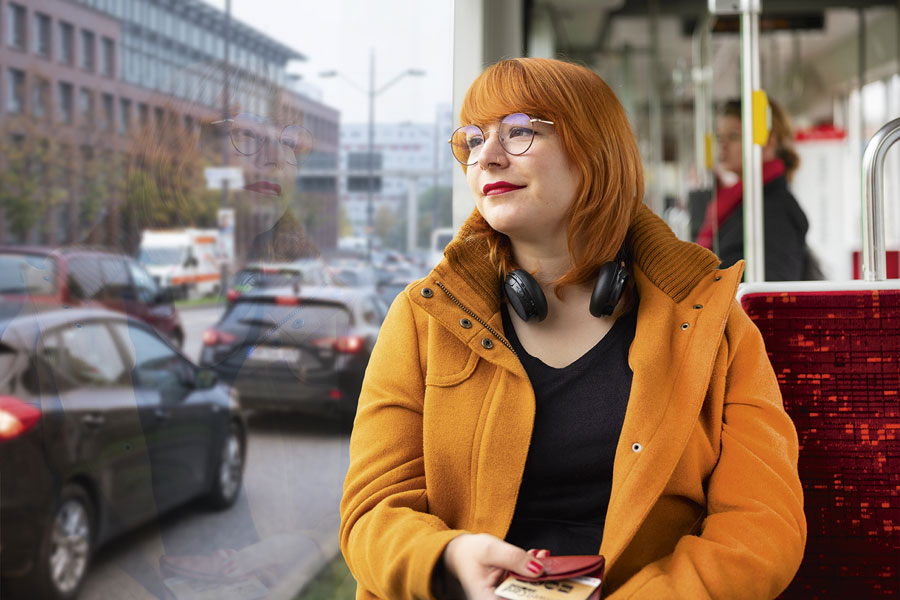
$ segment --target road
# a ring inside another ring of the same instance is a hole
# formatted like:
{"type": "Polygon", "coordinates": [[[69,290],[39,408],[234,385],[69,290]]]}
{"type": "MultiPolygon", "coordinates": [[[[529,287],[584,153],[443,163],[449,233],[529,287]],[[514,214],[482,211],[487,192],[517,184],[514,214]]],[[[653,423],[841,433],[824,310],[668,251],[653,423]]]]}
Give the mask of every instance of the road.
{"type": "MultiPolygon", "coordinates": [[[[249,434],[244,489],[236,505],[224,512],[212,512],[196,504],[187,505],[105,546],[97,554],[80,597],[84,600],[249,600],[259,598],[290,598],[337,552],[338,510],[342,484],[348,461],[348,437],[340,432],[336,420],[302,415],[248,415],[249,434]],[[165,578],[160,573],[160,557],[191,556],[231,558],[238,568],[255,572],[256,577],[229,580],[215,575],[206,583],[178,578],[165,578]]],[[[221,308],[183,310],[182,319],[186,332],[184,352],[194,359],[198,358],[203,330],[217,322],[221,308]]]]}

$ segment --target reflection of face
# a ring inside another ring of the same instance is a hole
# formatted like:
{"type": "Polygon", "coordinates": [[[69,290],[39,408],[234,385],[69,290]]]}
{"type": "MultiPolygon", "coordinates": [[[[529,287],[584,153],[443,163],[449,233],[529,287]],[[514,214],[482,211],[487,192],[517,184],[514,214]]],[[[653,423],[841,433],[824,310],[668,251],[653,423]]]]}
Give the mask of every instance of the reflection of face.
{"type": "Polygon", "coordinates": [[[717,121],[717,157],[719,166],[738,175],[742,174],[742,128],[740,119],[729,115],[721,115],[717,121]]]}
{"type": "Polygon", "coordinates": [[[231,121],[230,135],[233,154],[245,168],[246,183],[244,189],[258,194],[277,197],[282,195],[283,187],[295,174],[298,167],[309,152],[312,141],[308,131],[296,124],[281,124],[257,115],[242,112],[231,121]]]}
{"type": "Polygon", "coordinates": [[[531,147],[522,155],[510,155],[501,147],[496,131],[501,123],[497,121],[482,126],[487,137],[482,148],[479,163],[467,168],[467,180],[479,212],[493,229],[507,235],[514,241],[536,242],[551,239],[564,240],[568,224],[566,217],[582,179],[575,166],[568,158],[552,125],[534,123],[535,136],[531,147]],[[512,186],[485,191],[485,186],[504,181],[512,186]]]}

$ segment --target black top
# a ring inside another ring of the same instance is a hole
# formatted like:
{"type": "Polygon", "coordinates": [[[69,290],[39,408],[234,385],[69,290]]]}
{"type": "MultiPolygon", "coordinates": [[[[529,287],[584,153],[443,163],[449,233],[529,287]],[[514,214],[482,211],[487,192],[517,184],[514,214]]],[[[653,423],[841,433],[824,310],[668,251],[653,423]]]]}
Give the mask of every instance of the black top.
{"type": "Polygon", "coordinates": [[[611,490],[614,458],[626,411],[633,375],[627,361],[628,352],[635,334],[637,307],[617,319],[610,331],[590,350],[565,368],[553,368],[527,353],[518,340],[505,304],[501,308],[505,333],[518,354],[535,392],[536,410],[532,437],[513,520],[505,540],[525,549],[545,548],[555,555],[578,554],[598,554],[611,490]]]}
{"type": "MultiPolygon", "coordinates": [[[[786,177],[782,175],[765,184],[763,190],[765,277],[766,281],[793,281],[808,278],[805,236],[809,227],[808,221],[797,201],[788,189],[786,177]]],[[[744,256],[743,206],[739,205],[734,212],[723,221],[719,228],[719,258],[723,269],[731,266],[744,256]]]]}

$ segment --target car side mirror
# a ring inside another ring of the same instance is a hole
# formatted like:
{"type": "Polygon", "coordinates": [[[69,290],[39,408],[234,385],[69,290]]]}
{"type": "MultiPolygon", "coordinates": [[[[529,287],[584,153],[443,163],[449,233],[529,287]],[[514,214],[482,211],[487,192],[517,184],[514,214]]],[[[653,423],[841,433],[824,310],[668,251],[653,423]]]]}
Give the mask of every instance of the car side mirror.
{"type": "Polygon", "coordinates": [[[184,265],[186,267],[195,267],[198,265],[198,261],[196,257],[191,256],[186,259],[184,265]]]}
{"type": "Polygon", "coordinates": [[[161,289],[157,294],[155,300],[155,304],[171,304],[175,301],[174,294],[172,288],[167,287],[161,289]]]}
{"type": "Polygon", "coordinates": [[[218,381],[218,376],[214,370],[206,368],[201,368],[197,373],[194,382],[195,387],[199,389],[209,389],[214,387],[218,381]]]}

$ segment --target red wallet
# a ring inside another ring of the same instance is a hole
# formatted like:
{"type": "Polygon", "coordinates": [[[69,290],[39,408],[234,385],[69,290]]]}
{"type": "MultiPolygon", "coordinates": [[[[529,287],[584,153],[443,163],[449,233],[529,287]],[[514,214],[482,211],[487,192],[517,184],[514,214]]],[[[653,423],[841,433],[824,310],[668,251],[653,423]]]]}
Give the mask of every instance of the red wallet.
{"type": "Polygon", "coordinates": [[[549,556],[538,559],[544,566],[543,574],[536,577],[526,577],[509,571],[503,574],[503,581],[510,575],[522,581],[535,582],[563,580],[583,576],[601,579],[601,584],[591,595],[588,600],[599,600],[601,595],[603,576],[604,578],[605,561],[604,557],[599,555],[571,555],[569,556],[549,556]]]}

